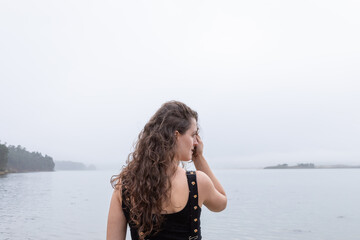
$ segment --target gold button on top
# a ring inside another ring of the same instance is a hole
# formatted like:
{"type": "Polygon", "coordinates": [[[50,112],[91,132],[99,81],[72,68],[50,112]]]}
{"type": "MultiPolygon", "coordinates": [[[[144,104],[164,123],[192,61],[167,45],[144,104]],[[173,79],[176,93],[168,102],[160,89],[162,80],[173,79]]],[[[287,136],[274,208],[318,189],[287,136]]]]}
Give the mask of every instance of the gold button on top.
{"type": "Polygon", "coordinates": [[[194,195],[194,198],[197,198],[197,195],[194,195]]]}
{"type": "Polygon", "coordinates": [[[190,183],[193,185],[195,185],[195,181],[194,181],[190,183]]]}
{"type": "Polygon", "coordinates": [[[194,206],[195,211],[197,208],[197,206],[194,206]]]}

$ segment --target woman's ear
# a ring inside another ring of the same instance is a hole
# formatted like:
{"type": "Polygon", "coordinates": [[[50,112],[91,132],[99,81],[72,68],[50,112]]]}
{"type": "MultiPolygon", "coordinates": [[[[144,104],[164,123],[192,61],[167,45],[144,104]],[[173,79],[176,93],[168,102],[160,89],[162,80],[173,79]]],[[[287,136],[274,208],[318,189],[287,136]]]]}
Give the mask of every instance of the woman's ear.
{"type": "Polygon", "coordinates": [[[175,133],[175,138],[177,139],[180,133],[176,130],[175,133]]]}

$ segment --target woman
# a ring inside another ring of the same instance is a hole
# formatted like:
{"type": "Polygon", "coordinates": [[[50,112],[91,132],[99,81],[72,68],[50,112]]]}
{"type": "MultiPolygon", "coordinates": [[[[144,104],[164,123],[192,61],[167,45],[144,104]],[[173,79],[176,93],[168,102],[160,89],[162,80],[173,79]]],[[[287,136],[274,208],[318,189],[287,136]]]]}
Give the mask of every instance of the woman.
{"type": "Polygon", "coordinates": [[[200,224],[200,212],[203,204],[212,211],[219,212],[226,208],[227,199],[224,189],[214,175],[203,155],[203,143],[198,134],[197,122],[198,118],[197,113],[181,102],[171,101],[162,105],[146,125],[139,135],[134,151],[128,157],[127,164],[118,176],[112,179],[114,189],[109,210],[107,230],[107,240],[125,240],[127,224],[129,223],[132,239],[166,240],[177,239],[201,239],[200,224]],[[197,171],[187,172],[179,166],[180,161],[193,161],[197,171]]]}

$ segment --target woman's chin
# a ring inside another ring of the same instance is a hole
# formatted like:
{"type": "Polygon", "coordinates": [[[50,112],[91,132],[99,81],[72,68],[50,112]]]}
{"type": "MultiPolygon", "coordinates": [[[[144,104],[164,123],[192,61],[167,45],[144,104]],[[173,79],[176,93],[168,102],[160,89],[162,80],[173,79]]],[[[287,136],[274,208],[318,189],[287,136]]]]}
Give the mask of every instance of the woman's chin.
{"type": "Polygon", "coordinates": [[[192,160],[190,159],[188,160],[179,160],[182,162],[188,162],[192,160]]]}

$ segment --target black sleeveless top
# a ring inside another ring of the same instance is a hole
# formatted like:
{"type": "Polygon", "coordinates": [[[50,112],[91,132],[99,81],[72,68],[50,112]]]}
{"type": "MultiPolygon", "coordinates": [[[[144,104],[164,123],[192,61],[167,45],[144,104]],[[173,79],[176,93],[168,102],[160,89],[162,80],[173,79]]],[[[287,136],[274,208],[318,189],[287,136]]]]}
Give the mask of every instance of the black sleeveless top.
{"type": "MultiPolygon", "coordinates": [[[[149,240],[200,240],[201,238],[200,219],[201,209],[198,205],[198,193],[196,175],[195,170],[186,172],[189,189],[189,195],[187,203],[185,207],[180,211],[175,213],[169,214],[163,214],[164,218],[160,231],[157,234],[149,236],[144,239],[149,240]]],[[[124,202],[125,197],[123,193],[123,201],[122,206],[124,214],[128,223],[130,227],[131,237],[132,240],[138,240],[139,236],[135,225],[130,222],[130,217],[128,208],[124,202]]]]}

